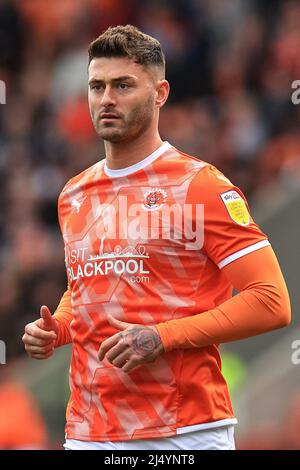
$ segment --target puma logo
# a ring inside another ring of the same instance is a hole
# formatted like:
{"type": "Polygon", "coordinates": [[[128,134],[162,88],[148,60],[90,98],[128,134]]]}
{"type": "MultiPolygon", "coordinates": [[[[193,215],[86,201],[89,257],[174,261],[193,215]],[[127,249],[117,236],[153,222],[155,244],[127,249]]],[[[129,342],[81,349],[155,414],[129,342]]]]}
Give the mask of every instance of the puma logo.
{"type": "Polygon", "coordinates": [[[74,212],[79,213],[81,207],[86,198],[86,196],[78,200],[74,198],[71,204],[73,213],[74,212]]]}

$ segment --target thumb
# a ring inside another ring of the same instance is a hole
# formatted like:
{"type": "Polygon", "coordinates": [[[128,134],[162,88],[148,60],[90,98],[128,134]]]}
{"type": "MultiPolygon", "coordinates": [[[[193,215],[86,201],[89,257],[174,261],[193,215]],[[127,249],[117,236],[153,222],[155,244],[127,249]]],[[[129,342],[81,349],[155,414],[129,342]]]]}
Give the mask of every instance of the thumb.
{"type": "Polygon", "coordinates": [[[135,326],[133,324],[121,321],[122,320],[118,320],[110,315],[109,313],[107,316],[107,319],[110,325],[117,329],[122,331],[131,326],[135,326]]]}
{"type": "Polygon", "coordinates": [[[47,306],[43,305],[45,306],[41,306],[40,313],[41,318],[43,319],[44,325],[44,329],[47,331],[52,331],[52,329],[55,333],[57,329],[57,326],[55,320],[52,316],[50,309],[47,306]]]}

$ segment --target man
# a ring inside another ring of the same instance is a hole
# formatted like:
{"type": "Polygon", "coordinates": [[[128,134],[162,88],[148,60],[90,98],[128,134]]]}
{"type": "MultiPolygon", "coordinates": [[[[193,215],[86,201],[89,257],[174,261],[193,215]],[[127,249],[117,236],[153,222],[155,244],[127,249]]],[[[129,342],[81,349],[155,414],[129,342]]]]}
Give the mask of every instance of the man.
{"type": "Polygon", "coordinates": [[[70,373],[71,395],[67,411],[66,449],[234,449],[233,429],[235,421],[226,384],[222,375],[218,344],[251,336],[285,326],[291,321],[288,294],[277,260],[267,239],[250,217],[244,196],[229,180],[211,165],[184,154],[161,139],[158,130],[159,111],[168,98],[169,85],[165,78],[165,60],[159,42],[131,25],[110,28],[91,44],[89,50],[89,103],[91,115],[97,134],[104,139],[106,158],[71,179],[60,194],[58,205],[60,225],[65,244],[65,259],[68,277],[68,287],[53,317],[46,306],[41,306],[41,318],[26,326],[23,340],[30,357],[46,360],[55,348],[72,341],[72,355],[70,373]],[[240,292],[232,298],[232,286],[240,292]]]}

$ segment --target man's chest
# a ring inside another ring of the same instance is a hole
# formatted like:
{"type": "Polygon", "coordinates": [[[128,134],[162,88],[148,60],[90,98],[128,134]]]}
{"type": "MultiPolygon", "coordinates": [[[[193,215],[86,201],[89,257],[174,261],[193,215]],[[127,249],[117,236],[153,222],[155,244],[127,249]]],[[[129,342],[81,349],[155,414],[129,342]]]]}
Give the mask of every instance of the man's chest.
{"type": "Polygon", "coordinates": [[[201,248],[203,237],[203,224],[195,225],[197,219],[201,222],[203,214],[195,212],[195,208],[185,205],[186,187],[169,184],[164,186],[138,185],[122,186],[104,190],[100,188],[91,187],[69,192],[63,199],[63,216],[61,222],[65,246],[65,259],[69,280],[71,284],[80,280],[89,280],[101,277],[109,280],[118,279],[122,276],[135,282],[136,278],[148,279],[152,272],[158,270],[168,272],[169,266],[173,269],[175,265],[191,265],[192,251],[201,248]]]}

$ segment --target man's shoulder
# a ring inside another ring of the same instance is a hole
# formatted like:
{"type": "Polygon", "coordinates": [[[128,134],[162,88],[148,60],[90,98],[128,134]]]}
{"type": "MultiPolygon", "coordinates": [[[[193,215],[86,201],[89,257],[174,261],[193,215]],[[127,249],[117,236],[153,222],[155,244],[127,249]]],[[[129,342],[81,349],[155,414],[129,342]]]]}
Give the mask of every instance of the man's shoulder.
{"type": "Polygon", "coordinates": [[[169,184],[175,184],[179,186],[185,182],[190,181],[196,173],[204,168],[208,164],[202,160],[198,157],[189,155],[183,152],[172,146],[163,154],[161,158],[157,159],[154,163],[153,167],[154,171],[157,175],[163,175],[163,176],[169,184]]]}
{"type": "Polygon", "coordinates": [[[207,165],[207,162],[203,161],[200,157],[190,155],[172,146],[164,155],[161,161],[162,162],[171,166],[181,167],[185,166],[187,170],[189,168],[201,168],[207,165]]]}
{"type": "Polygon", "coordinates": [[[231,181],[217,168],[212,164],[202,159],[198,156],[193,156],[183,152],[177,149],[173,148],[173,152],[169,154],[169,163],[172,163],[172,167],[176,168],[177,165],[180,170],[184,169],[184,173],[191,173],[193,177],[192,181],[196,185],[201,184],[201,186],[224,186],[232,185],[231,181]]]}
{"type": "Polygon", "coordinates": [[[204,178],[209,176],[212,177],[219,176],[217,177],[226,178],[215,166],[208,162],[204,160],[199,156],[187,154],[180,150],[174,147],[170,147],[172,148],[165,154],[163,161],[164,163],[169,165],[169,167],[173,168],[177,168],[186,173],[190,171],[189,170],[195,173],[201,172],[204,178]]]}
{"type": "Polygon", "coordinates": [[[205,186],[213,188],[220,188],[224,187],[233,186],[232,182],[217,168],[213,165],[207,162],[203,167],[202,171],[197,173],[197,177],[195,178],[196,182],[200,183],[205,186]]]}
{"type": "Polygon", "coordinates": [[[91,166],[82,171],[76,175],[70,178],[65,184],[60,194],[60,197],[67,192],[71,191],[76,190],[92,181],[96,178],[100,178],[102,173],[102,169],[104,164],[104,160],[100,160],[91,166]]]}
{"type": "Polygon", "coordinates": [[[219,198],[221,194],[222,194],[231,190],[239,190],[220,170],[210,163],[201,160],[202,165],[198,167],[195,167],[195,170],[192,174],[192,176],[189,181],[189,186],[187,199],[190,199],[199,201],[199,199],[204,202],[211,201],[215,200],[216,197],[219,198]]]}

